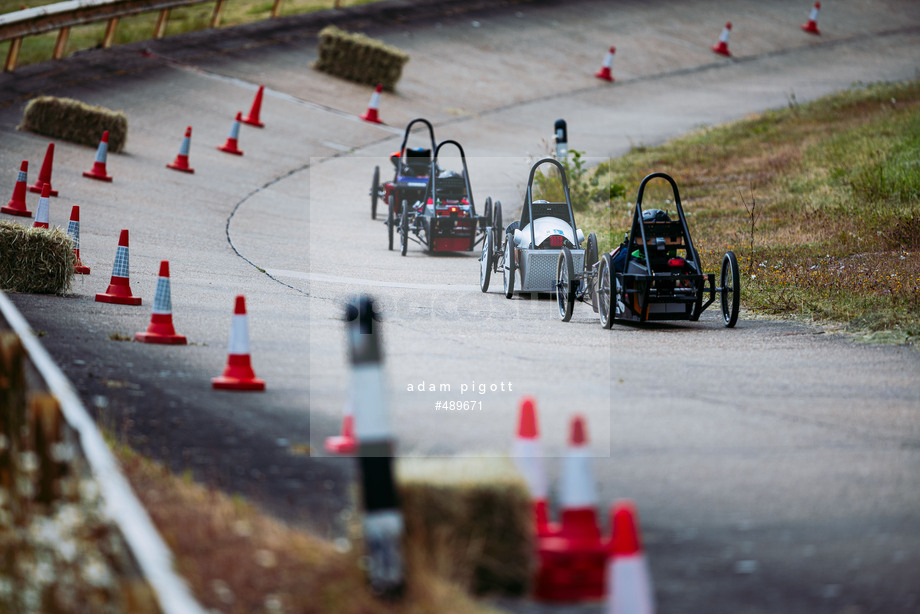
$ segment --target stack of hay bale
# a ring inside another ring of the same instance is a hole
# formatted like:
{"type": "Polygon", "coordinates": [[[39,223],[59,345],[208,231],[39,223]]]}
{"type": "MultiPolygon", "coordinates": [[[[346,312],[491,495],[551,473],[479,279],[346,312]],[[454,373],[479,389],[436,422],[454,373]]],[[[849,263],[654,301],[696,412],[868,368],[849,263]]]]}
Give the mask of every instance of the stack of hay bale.
{"type": "Polygon", "coordinates": [[[319,33],[319,57],[313,66],[318,70],[359,83],[371,85],[381,84],[386,91],[393,91],[401,75],[403,67],[409,60],[409,56],[403,51],[362,34],[346,32],[334,26],[328,26],[319,33]]]}

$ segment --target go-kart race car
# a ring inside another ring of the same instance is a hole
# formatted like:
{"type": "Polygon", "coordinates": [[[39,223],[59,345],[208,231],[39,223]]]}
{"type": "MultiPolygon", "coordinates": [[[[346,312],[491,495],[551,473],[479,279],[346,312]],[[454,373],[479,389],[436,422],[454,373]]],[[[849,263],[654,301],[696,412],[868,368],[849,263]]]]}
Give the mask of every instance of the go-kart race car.
{"type": "Polygon", "coordinates": [[[719,295],[723,320],[726,327],[734,327],[737,321],[740,298],[740,282],[737,258],[733,252],[727,251],[723,257],[718,287],[713,273],[703,273],[699,256],[693,245],[675,181],[667,173],[655,172],[644,178],[639,187],[631,228],[624,242],[610,253],[604,253],[598,260],[596,239],[592,234],[588,241],[589,256],[582,265],[567,247],[561,248],[556,267],[556,292],[558,312],[561,319],[567,322],[572,316],[575,300],[590,302],[604,328],[610,328],[615,320],[639,322],[659,320],[680,320],[697,321],[702,313],[719,295]],[[646,185],[655,178],[667,181],[672,189],[677,219],[673,221],[666,212],[658,209],[643,209],[642,204],[646,185]]]}
{"type": "Polygon", "coordinates": [[[480,285],[482,293],[487,291],[492,273],[501,269],[503,276],[505,298],[512,298],[515,292],[524,293],[554,293],[556,289],[556,266],[562,250],[567,250],[575,266],[581,271],[586,251],[581,247],[584,237],[583,231],[577,229],[564,167],[555,158],[543,158],[535,163],[530,171],[520,220],[513,222],[504,230],[504,241],[499,244],[495,230],[491,228],[486,231],[480,258],[480,285]],[[563,201],[553,202],[533,198],[534,178],[539,168],[544,165],[554,166],[561,179],[563,201]],[[516,284],[515,277],[519,273],[520,283],[516,284]]]}
{"type": "Polygon", "coordinates": [[[421,245],[429,252],[449,252],[472,251],[482,238],[492,221],[491,200],[487,200],[484,215],[477,215],[469,180],[469,174],[463,147],[455,140],[445,140],[437,145],[432,158],[428,184],[424,197],[414,201],[402,200],[399,209],[399,229],[402,255],[406,256],[409,240],[421,245]],[[442,169],[439,158],[444,147],[451,147],[457,150],[462,167],[459,171],[442,169]]]}
{"type": "Polygon", "coordinates": [[[388,248],[392,251],[394,242],[394,233],[399,221],[400,208],[403,201],[414,202],[423,198],[427,190],[436,144],[433,127],[427,119],[415,118],[407,124],[399,151],[391,154],[390,159],[394,167],[394,177],[391,181],[380,184],[380,166],[375,166],[370,192],[371,204],[371,218],[376,220],[378,200],[382,200],[387,205],[387,217],[385,221],[388,229],[388,248]],[[422,147],[410,148],[407,145],[412,129],[418,123],[426,128],[430,139],[430,146],[426,148],[422,147]]]}

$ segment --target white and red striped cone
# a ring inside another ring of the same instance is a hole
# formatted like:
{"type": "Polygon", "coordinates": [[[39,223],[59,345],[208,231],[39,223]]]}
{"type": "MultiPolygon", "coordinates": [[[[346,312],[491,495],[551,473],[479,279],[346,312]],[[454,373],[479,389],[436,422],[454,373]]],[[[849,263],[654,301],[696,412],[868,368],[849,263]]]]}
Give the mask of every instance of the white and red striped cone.
{"type": "Polygon", "coordinates": [[[256,127],[263,128],[264,124],[260,119],[260,114],[263,97],[264,86],[260,85],[255,96],[253,103],[248,115],[241,119],[242,122],[256,127]]]}
{"type": "Polygon", "coordinates": [[[381,94],[383,88],[382,84],[377,84],[375,90],[370,99],[368,108],[362,116],[361,114],[361,119],[368,122],[375,123],[383,123],[380,119],[378,114],[381,94]]]}
{"type": "Polygon", "coordinates": [[[601,539],[596,513],[597,495],[590,460],[585,423],[583,417],[577,416],[572,419],[568,451],[563,459],[559,503],[561,510],[561,520],[559,530],[548,537],[538,538],[539,565],[535,583],[535,595],[539,600],[573,602],[603,598],[605,569],[608,552],[607,546],[601,539]]]}
{"type": "Polygon", "coordinates": [[[340,435],[326,438],[324,446],[328,452],[336,454],[349,454],[355,451],[357,447],[357,441],[355,437],[354,422],[354,413],[353,402],[350,398],[345,405],[341,431],[340,435]]]}
{"type": "Polygon", "coordinates": [[[821,6],[820,2],[815,2],[815,3],[810,13],[808,22],[800,27],[805,32],[816,35],[821,35],[817,25],[817,19],[821,6]]]}
{"type": "Polygon", "coordinates": [[[181,144],[179,152],[173,162],[166,165],[167,168],[188,173],[194,173],[194,169],[190,167],[189,162],[190,141],[192,132],[192,127],[188,126],[181,144]]]}
{"type": "Polygon", "coordinates": [[[238,295],[235,299],[235,304],[230,336],[228,346],[228,362],[221,376],[212,378],[212,387],[218,389],[248,391],[262,391],[266,389],[264,380],[257,378],[251,365],[248,325],[244,295],[238,295]]]}
{"type": "Polygon", "coordinates": [[[84,177],[107,182],[112,182],[113,178],[107,174],[107,158],[109,131],[104,131],[96,153],[94,164],[91,170],[83,172],[84,177]]]}
{"type": "MultiPolygon", "coordinates": [[[[45,184],[51,185],[51,178],[53,167],[54,150],[55,146],[53,142],[48,145],[41,169],[36,183],[28,188],[30,192],[41,194],[45,184]]],[[[57,197],[59,193],[51,187],[48,195],[52,197],[57,197]]]]}
{"type": "Polygon", "coordinates": [[[603,60],[601,69],[595,73],[595,77],[611,82],[615,80],[611,73],[612,61],[616,50],[615,46],[611,46],[605,56],[604,60],[603,60]]]}
{"type": "Polygon", "coordinates": [[[73,250],[75,257],[75,266],[74,270],[75,274],[90,274],[90,267],[84,265],[81,260],[80,251],[80,210],[79,205],[73,205],[71,215],[68,226],[67,233],[71,239],[73,244],[73,250]]]}
{"type": "Polygon", "coordinates": [[[11,199],[6,206],[0,208],[0,212],[13,215],[25,217],[32,217],[32,213],[28,211],[25,199],[27,190],[28,161],[23,160],[18,174],[11,199]]]}
{"type": "Polygon", "coordinates": [[[132,294],[129,281],[129,233],[128,229],[121,229],[112,275],[106,292],[96,294],[95,300],[99,302],[130,305],[140,305],[142,301],[141,297],[136,297],[132,294]]]}
{"type": "Polygon", "coordinates": [[[217,147],[220,150],[231,154],[243,156],[243,151],[238,148],[238,143],[241,119],[241,112],[238,112],[232,125],[229,135],[225,144],[217,147]]]}
{"type": "Polygon", "coordinates": [[[49,228],[50,216],[50,200],[49,196],[50,190],[50,184],[44,184],[42,192],[37,208],[33,227],[38,228],[49,228]]]}
{"type": "Polygon", "coordinates": [[[135,334],[135,340],[140,342],[160,344],[179,345],[188,344],[185,336],[176,334],[172,319],[169,262],[165,260],[160,263],[159,274],[153,306],[150,324],[145,332],[139,332],[135,334]]]}
{"type": "Polygon", "coordinates": [[[634,506],[630,501],[622,500],[615,503],[611,510],[612,537],[606,578],[607,592],[606,614],[654,614],[656,609],[648,566],[639,537],[637,516],[634,506]]]}
{"type": "Polygon", "coordinates": [[[512,458],[518,470],[523,477],[533,500],[535,531],[537,536],[547,536],[559,529],[549,523],[548,486],[542,444],[540,438],[535,400],[529,396],[521,400],[517,432],[512,444],[512,458]]]}
{"type": "Polygon", "coordinates": [[[721,33],[717,44],[712,47],[712,51],[719,54],[727,56],[731,56],[728,46],[729,39],[732,26],[731,22],[727,22],[721,33]]]}

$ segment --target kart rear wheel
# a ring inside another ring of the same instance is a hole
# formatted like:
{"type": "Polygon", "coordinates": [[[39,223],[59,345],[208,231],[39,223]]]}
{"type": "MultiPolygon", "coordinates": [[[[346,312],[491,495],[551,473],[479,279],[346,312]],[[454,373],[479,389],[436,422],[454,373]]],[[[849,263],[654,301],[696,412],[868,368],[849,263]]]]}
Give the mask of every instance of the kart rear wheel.
{"type": "Polygon", "coordinates": [[[574,263],[572,255],[570,251],[567,247],[563,246],[561,251],[557,260],[556,275],[556,296],[558,309],[560,318],[564,322],[570,321],[573,313],[575,298],[574,263]]]}
{"type": "Polygon", "coordinates": [[[508,234],[505,241],[504,262],[503,272],[504,280],[504,290],[506,298],[512,298],[514,291],[515,257],[513,238],[512,234],[508,234]]]}
{"type": "Polygon", "coordinates": [[[483,210],[481,217],[481,224],[484,229],[490,226],[492,221],[492,200],[490,196],[486,198],[483,210]]]}
{"type": "Polygon", "coordinates": [[[499,237],[503,235],[504,229],[502,223],[502,210],[500,201],[495,201],[494,206],[493,204],[492,220],[493,233],[495,237],[499,237]]]}
{"type": "Polygon", "coordinates": [[[598,309],[600,322],[603,328],[610,329],[613,323],[615,315],[615,311],[616,297],[612,295],[612,274],[613,270],[612,259],[609,253],[604,253],[599,262],[598,267],[595,292],[597,297],[598,309]]]}
{"type": "Polygon", "coordinates": [[[370,194],[371,200],[371,214],[372,220],[376,220],[376,214],[378,198],[379,183],[380,171],[379,166],[375,166],[370,194]]]}
{"type": "Polygon", "coordinates": [[[405,256],[407,252],[408,240],[408,210],[407,201],[402,201],[402,211],[400,221],[401,256],[405,256]]]}
{"type": "Polygon", "coordinates": [[[740,279],[737,258],[733,252],[727,251],[723,258],[720,276],[720,290],[722,315],[726,327],[734,327],[737,321],[740,299],[740,279]]]}
{"type": "Polygon", "coordinates": [[[397,220],[397,214],[395,208],[395,197],[390,194],[388,201],[388,216],[387,220],[388,234],[388,249],[392,252],[394,241],[394,231],[397,220]]]}
{"type": "Polygon", "coordinates": [[[598,260],[598,242],[595,233],[590,233],[587,239],[585,251],[584,268],[585,275],[589,274],[594,264],[596,264],[598,260]]]}
{"type": "Polygon", "coordinates": [[[487,292],[489,286],[493,264],[492,241],[492,233],[491,228],[486,228],[485,235],[483,242],[482,252],[480,258],[480,267],[481,271],[480,282],[480,286],[483,293],[487,292]]]}

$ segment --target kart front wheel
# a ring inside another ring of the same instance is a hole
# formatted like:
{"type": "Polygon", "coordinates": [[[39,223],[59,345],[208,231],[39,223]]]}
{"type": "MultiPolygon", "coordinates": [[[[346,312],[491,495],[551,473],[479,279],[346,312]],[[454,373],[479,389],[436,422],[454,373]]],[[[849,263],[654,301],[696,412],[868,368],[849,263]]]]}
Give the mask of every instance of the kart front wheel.
{"type": "Polygon", "coordinates": [[[504,280],[504,290],[506,298],[512,298],[514,291],[515,257],[513,235],[508,234],[505,241],[504,262],[503,272],[504,280]]]}
{"type": "Polygon", "coordinates": [[[482,252],[480,258],[480,267],[481,271],[480,284],[481,290],[484,294],[488,290],[493,264],[492,241],[492,233],[491,228],[486,228],[485,235],[483,242],[482,252]]]}
{"type": "Polygon", "coordinates": [[[397,221],[397,213],[395,207],[395,197],[390,194],[388,201],[388,216],[387,220],[388,234],[388,249],[392,252],[394,241],[394,232],[397,221]]]}
{"type": "Polygon", "coordinates": [[[379,166],[375,166],[370,194],[371,200],[371,214],[372,220],[376,220],[376,214],[378,198],[379,185],[380,171],[379,166]]]}
{"type": "Polygon", "coordinates": [[[598,263],[598,243],[596,235],[592,231],[589,235],[586,242],[584,265],[584,271],[586,275],[590,272],[594,264],[598,263]]]}
{"type": "Polygon", "coordinates": [[[483,228],[490,226],[492,221],[492,200],[490,196],[486,198],[481,217],[481,224],[483,228]]]}
{"type": "Polygon", "coordinates": [[[595,293],[597,298],[599,318],[603,328],[610,329],[614,321],[616,298],[612,293],[612,274],[613,270],[612,259],[609,253],[604,253],[599,262],[597,272],[595,293]]]}
{"type": "Polygon", "coordinates": [[[721,310],[725,326],[730,328],[736,325],[740,303],[740,279],[737,258],[733,252],[727,251],[723,258],[720,277],[721,310]]]}
{"type": "Polygon", "coordinates": [[[400,222],[401,251],[401,255],[405,256],[407,252],[408,242],[408,210],[407,201],[402,201],[402,210],[400,222]]]}
{"type": "Polygon", "coordinates": [[[560,318],[564,322],[570,321],[573,313],[575,297],[574,264],[572,255],[570,251],[567,247],[563,246],[561,251],[557,260],[556,275],[556,292],[557,304],[560,318]]]}
{"type": "Polygon", "coordinates": [[[493,206],[492,217],[492,221],[493,233],[495,237],[500,237],[504,231],[502,223],[502,210],[500,201],[495,201],[493,206]]]}

